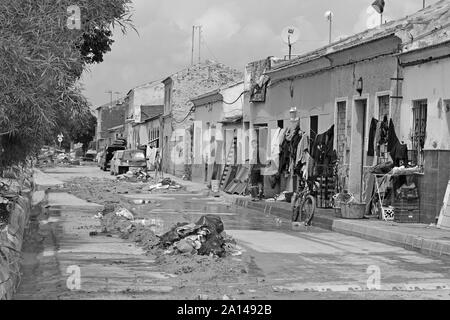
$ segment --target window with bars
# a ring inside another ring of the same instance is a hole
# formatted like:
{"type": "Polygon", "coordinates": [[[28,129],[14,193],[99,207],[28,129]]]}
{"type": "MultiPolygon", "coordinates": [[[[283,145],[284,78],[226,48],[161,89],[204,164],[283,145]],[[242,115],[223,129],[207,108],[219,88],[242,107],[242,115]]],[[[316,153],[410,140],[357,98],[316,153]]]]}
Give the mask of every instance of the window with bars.
{"type": "Polygon", "coordinates": [[[390,96],[388,95],[383,95],[385,96],[380,96],[378,97],[379,109],[379,121],[383,121],[385,117],[388,119],[389,119],[390,115],[390,96]]]}
{"type": "MultiPolygon", "coordinates": [[[[388,121],[390,117],[390,95],[384,95],[382,96],[378,96],[378,105],[379,111],[378,116],[379,114],[378,120],[380,121],[384,121],[385,119],[388,121]]],[[[380,145],[379,152],[378,161],[377,159],[378,164],[385,163],[389,161],[389,156],[388,149],[386,144],[380,145]]]]}
{"type": "Polygon", "coordinates": [[[345,155],[347,138],[346,133],[346,115],[347,105],[345,101],[341,101],[343,102],[338,102],[337,107],[337,138],[338,150],[337,150],[339,161],[342,164],[346,163],[345,162],[345,155]]]}
{"type": "Polygon", "coordinates": [[[414,162],[421,166],[423,165],[423,150],[425,145],[427,126],[427,100],[418,100],[413,102],[413,124],[412,137],[413,149],[415,156],[414,162]]]}

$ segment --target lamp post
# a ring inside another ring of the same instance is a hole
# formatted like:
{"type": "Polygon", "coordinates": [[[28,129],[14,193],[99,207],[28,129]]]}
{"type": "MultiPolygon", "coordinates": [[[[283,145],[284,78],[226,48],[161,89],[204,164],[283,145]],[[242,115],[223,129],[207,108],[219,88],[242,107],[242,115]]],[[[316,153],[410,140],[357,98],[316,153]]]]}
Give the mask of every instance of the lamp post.
{"type": "Polygon", "coordinates": [[[383,14],[385,5],[385,1],[383,0],[376,0],[376,1],[372,3],[372,7],[380,14],[381,22],[380,26],[381,25],[383,24],[383,14]]]}
{"type": "Polygon", "coordinates": [[[332,25],[333,15],[334,15],[331,11],[327,11],[326,13],[325,11],[325,17],[329,22],[329,44],[331,44],[332,40],[332,25]]]}

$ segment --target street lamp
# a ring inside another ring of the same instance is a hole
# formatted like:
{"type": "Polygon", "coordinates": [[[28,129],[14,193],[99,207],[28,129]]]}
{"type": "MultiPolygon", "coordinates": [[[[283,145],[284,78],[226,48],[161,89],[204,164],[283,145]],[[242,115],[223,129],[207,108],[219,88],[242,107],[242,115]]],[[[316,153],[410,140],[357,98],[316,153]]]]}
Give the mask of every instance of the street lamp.
{"type": "Polygon", "coordinates": [[[372,5],[372,6],[375,10],[376,11],[380,14],[381,20],[381,26],[383,23],[383,14],[385,5],[385,1],[383,0],[376,0],[372,5]]]}
{"type": "Polygon", "coordinates": [[[294,122],[298,121],[298,116],[297,118],[298,112],[297,107],[292,107],[290,110],[290,117],[292,122],[294,122]]]}
{"type": "Polygon", "coordinates": [[[329,22],[329,44],[331,44],[332,40],[332,24],[333,16],[334,14],[330,11],[326,11],[325,13],[325,17],[329,22]]]}
{"type": "Polygon", "coordinates": [[[360,95],[361,97],[363,90],[363,79],[364,78],[360,77],[357,83],[357,87],[356,89],[357,91],[360,95]]]}

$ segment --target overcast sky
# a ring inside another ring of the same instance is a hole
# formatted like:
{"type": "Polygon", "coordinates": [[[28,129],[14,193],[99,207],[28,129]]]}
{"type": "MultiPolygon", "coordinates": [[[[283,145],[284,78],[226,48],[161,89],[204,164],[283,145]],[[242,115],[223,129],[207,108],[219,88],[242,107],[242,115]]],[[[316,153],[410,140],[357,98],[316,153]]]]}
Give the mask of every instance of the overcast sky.
{"type": "MultiPolygon", "coordinates": [[[[106,55],[103,63],[92,67],[83,77],[85,94],[94,107],[109,102],[109,97],[105,92],[111,90],[120,92],[124,95],[135,86],[165,77],[190,65],[191,59],[191,47],[192,25],[203,25],[202,59],[211,59],[228,65],[243,71],[246,63],[270,56],[284,56],[287,52],[287,46],[281,41],[281,32],[285,26],[297,26],[301,31],[300,41],[293,47],[294,54],[306,52],[328,44],[328,23],[323,14],[329,9],[334,13],[333,39],[354,34],[379,23],[379,15],[369,6],[374,0],[133,0],[133,19],[139,35],[132,30],[125,36],[119,31],[115,31],[115,42],[110,53],[106,55]]],[[[392,20],[411,14],[422,8],[422,0],[386,0],[385,19],[392,20]]],[[[427,4],[435,3],[439,0],[427,0],[427,4]]],[[[198,60],[198,50],[196,46],[195,55],[198,60]]]]}

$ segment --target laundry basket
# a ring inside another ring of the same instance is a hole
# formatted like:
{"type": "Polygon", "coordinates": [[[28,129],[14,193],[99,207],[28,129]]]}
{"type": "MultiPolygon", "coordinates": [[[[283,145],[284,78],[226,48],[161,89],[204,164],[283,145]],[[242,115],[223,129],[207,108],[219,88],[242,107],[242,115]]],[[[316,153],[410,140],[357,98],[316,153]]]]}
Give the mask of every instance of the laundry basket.
{"type": "Polygon", "coordinates": [[[342,205],[341,210],[342,218],[347,219],[364,219],[366,207],[366,203],[361,203],[349,202],[351,203],[344,204],[342,205]]]}

